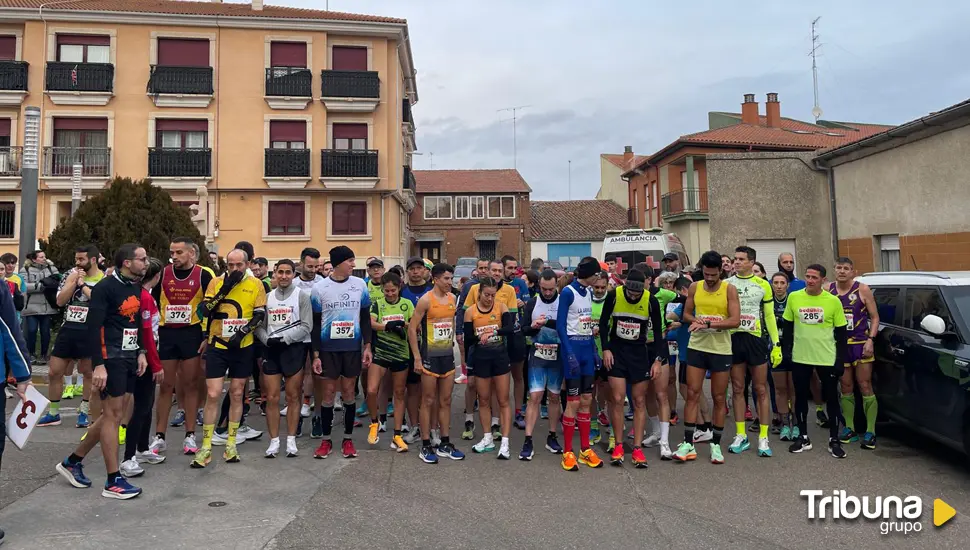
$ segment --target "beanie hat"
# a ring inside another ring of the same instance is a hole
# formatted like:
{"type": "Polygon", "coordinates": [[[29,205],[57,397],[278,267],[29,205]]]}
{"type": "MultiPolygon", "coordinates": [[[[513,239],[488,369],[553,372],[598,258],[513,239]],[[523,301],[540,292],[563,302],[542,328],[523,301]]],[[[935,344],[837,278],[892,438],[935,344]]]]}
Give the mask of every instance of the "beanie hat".
{"type": "Polygon", "coordinates": [[[625,288],[633,292],[643,292],[645,285],[645,276],[641,271],[634,269],[628,273],[624,283],[624,288],[625,288]]]}
{"type": "Polygon", "coordinates": [[[335,267],[346,261],[355,257],[355,253],[348,246],[338,246],[331,249],[329,253],[330,260],[334,267],[335,267]]]}
{"type": "Polygon", "coordinates": [[[576,277],[580,279],[585,279],[593,276],[600,272],[599,263],[598,261],[594,260],[590,261],[581,262],[576,269],[576,277]]]}

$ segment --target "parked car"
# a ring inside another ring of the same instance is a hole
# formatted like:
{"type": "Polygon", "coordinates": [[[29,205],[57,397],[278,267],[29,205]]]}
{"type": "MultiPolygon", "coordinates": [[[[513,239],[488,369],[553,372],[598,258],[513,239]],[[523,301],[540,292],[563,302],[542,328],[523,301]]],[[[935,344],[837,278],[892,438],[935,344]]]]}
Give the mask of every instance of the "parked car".
{"type": "Polygon", "coordinates": [[[562,265],[560,261],[553,261],[551,260],[544,263],[544,268],[548,269],[552,269],[555,273],[557,277],[562,277],[566,272],[562,265]]]}
{"type": "Polygon", "coordinates": [[[475,257],[459,257],[455,265],[454,280],[456,285],[458,285],[460,280],[464,277],[470,277],[473,272],[475,271],[478,259],[475,257]]]}
{"type": "Polygon", "coordinates": [[[880,333],[875,341],[873,375],[874,390],[879,400],[880,413],[950,447],[963,450],[970,466],[970,344],[970,272],[895,272],[891,273],[869,273],[857,279],[871,287],[880,317],[880,333]]]}

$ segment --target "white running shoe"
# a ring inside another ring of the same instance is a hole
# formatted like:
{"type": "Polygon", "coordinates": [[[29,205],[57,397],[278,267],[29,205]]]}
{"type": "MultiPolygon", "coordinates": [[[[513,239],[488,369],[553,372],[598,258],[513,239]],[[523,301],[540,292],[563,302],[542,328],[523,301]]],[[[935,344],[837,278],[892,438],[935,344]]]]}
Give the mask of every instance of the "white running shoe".
{"type": "Polygon", "coordinates": [[[288,406],[284,406],[280,411],[280,413],[279,413],[281,417],[286,417],[287,415],[288,410],[288,406]]]}
{"type": "Polygon", "coordinates": [[[711,441],[713,438],[713,430],[695,430],[694,435],[693,442],[696,443],[711,441]]]}
{"type": "Polygon", "coordinates": [[[379,422],[379,433],[384,433],[387,431],[386,428],[386,422],[382,422],[379,422]]]}
{"type": "Polygon", "coordinates": [[[404,437],[405,443],[412,444],[416,442],[421,440],[420,428],[416,426],[411,428],[411,429],[404,437]]]}
{"type": "Polygon", "coordinates": [[[337,411],[342,411],[343,409],[343,405],[342,396],[340,392],[336,392],[334,400],[334,410],[337,411]]]}
{"type": "Polygon", "coordinates": [[[466,384],[467,382],[467,376],[464,374],[459,374],[459,375],[455,377],[455,384],[466,384]]]}
{"type": "Polygon", "coordinates": [[[661,460],[672,460],[673,454],[667,441],[660,441],[660,450],[661,460]]]}
{"type": "Polygon", "coordinates": [[[490,433],[486,433],[484,437],[477,443],[473,447],[473,451],[480,454],[492,451],[495,448],[493,439],[490,433]]]}
{"type": "Polygon", "coordinates": [[[656,447],[660,442],[660,434],[650,434],[642,440],[642,446],[648,448],[656,447]]]}
{"type": "Polygon", "coordinates": [[[280,448],[280,442],[278,437],[276,438],[271,438],[267,449],[265,453],[266,458],[277,458],[280,448]]]}
{"type": "Polygon", "coordinates": [[[434,428],[431,432],[431,443],[433,447],[437,447],[441,445],[440,431],[434,428]]]}
{"type": "Polygon", "coordinates": [[[300,413],[302,418],[307,418],[311,416],[311,408],[309,404],[305,403],[303,404],[302,404],[300,413]]]}
{"type": "Polygon", "coordinates": [[[183,453],[186,455],[194,454],[197,452],[198,448],[194,434],[191,434],[186,436],[183,442],[183,453]]]}
{"type": "Polygon", "coordinates": [[[504,439],[500,445],[497,457],[499,459],[505,460],[509,460],[510,456],[509,443],[507,439],[504,439]]]}
{"type": "Polygon", "coordinates": [[[255,429],[251,427],[247,424],[242,424],[237,430],[237,440],[252,440],[260,438],[263,432],[255,429]]]}
{"type": "Polygon", "coordinates": [[[298,456],[298,449],[295,437],[288,437],[286,444],[286,456],[290,458],[298,456]]]}
{"type": "Polygon", "coordinates": [[[155,452],[156,454],[160,454],[164,453],[167,449],[167,447],[165,439],[157,435],[156,435],[151,443],[149,447],[149,451],[155,452]]]}
{"type": "MultiPolygon", "coordinates": [[[[227,444],[228,440],[228,432],[224,432],[214,431],[211,441],[212,445],[223,446],[227,444]]],[[[236,445],[240,445],[245,443],[246,439],[239,437],[237,429],[236,445]]]]}
{"type": "Polygon", "coordinates": [[[135,460],[139,463],[145,463],[153,465],[163,463],[166,457],[163,455],[159,455],[151,450],[147,450],[140,453],[136,453],[135,460]]]}
{"type": "Polygon", "coordinates": [[[126,478],[130,478],[137,477],[144,474],[144,470],[133,457],[125,461],[120,464],[120,473],[126,478]]]}

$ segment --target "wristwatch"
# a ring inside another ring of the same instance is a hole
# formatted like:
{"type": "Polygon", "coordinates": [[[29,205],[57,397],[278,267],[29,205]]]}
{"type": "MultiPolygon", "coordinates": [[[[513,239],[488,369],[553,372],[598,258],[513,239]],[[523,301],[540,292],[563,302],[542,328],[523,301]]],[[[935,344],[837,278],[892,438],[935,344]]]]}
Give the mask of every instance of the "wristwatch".
{"type": "Polygon", "coordinates": [[[709,320],[707,320],[706,323],[707,328],[710,329],[711,327],[711,321],[709,320]]]}

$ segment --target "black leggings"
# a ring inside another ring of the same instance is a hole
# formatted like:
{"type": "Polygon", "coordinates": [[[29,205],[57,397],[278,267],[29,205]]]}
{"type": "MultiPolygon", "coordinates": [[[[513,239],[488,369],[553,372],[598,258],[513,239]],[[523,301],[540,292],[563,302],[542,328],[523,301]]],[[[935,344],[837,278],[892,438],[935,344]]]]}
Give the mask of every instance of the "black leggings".
{"type": "Polygon", "coordinates": [[[829,436],[831,440],[838,437],[840,406],[839,383],[845,367],[839,366],[824,367],[797,363],[793,363],[792,370],[795,393],[795,418],[801,434],[807,437],[808,402],[811,396],[811,384],[813,370],[818,372],[821,384],[822,396],[825,402],[829,419],[829,436]]]}
{"type": "Polygon", "coordinates": [[[137,451],[146,451],[149,447],[149,437],[154,426],[152,422],[152,415],[154,407],[155,393],[155,383],[149,368],[136,380],[133,396],[133,410],[131,418],[128,423],[124,456],[125,460],[131,459],[137,451]]]}

